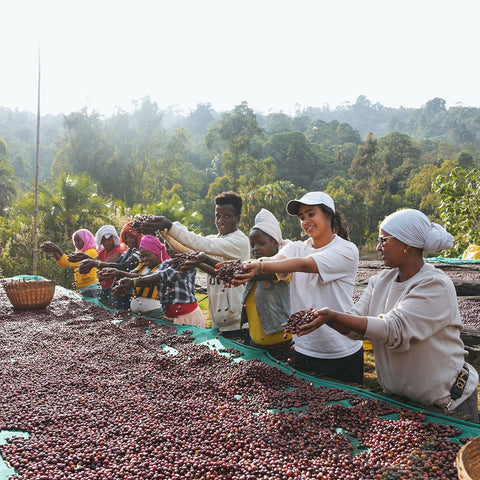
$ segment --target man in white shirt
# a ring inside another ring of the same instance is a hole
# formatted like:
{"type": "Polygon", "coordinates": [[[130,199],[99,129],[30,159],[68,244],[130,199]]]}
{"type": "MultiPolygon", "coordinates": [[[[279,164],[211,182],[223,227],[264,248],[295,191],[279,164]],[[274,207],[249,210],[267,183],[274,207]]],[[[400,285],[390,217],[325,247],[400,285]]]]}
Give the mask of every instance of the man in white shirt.
{"type": "MultiPolygon", "coordinates": [[[[215,222],[219,234],[204,236],[194,233],[175,224],[164,216],[158,216],[148,219],[142,226],[142,231],[149,232],[156,230],[163,231],[167,230],[166,237],[172,238],[183,246],[195,251],[201,251],[216,258],[220,261],[231,260],[250,260],[250,247],[248,237],[238,229],[242,205],[242,198],[234,192],[230,191],[218,195],[215,199],[215,222]]],[[[209,274],[208,279],[207,291],[209,300],[209,308],[212,320],[212,327],[219,329],[223,336],[235,339],[243,339],[248,333],[248,328],[240,329],[243,291],[245,287],[227,288],[220,280],[209,274]]]]}

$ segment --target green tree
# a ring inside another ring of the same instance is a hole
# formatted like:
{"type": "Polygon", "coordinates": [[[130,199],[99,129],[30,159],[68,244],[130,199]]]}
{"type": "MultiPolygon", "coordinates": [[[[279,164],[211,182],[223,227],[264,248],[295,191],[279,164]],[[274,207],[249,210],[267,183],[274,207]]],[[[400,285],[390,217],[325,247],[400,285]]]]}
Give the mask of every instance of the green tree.
{"type": "Polygon", "coordinates": [[[189,115],[185,120],[184,123],[185,128],[190,132],[194,134],[199,134],[204,135],[207,131],[210,124],[212,124],[215,119],[215,115],[210,103],[204,104],[197,104],[196,109],[192,112],[189,115]]]}
{"type": "Polygon", "coordinates": [[[14,158],[12,162],[13,171],[19,182],[24,186],[27,184],[27,179],[29,175],[29,170],[27,162],[25,160],[23,154],[17,153],[14,158]]]}
{"type": "Polygon", "coordinates": [[[221,156],[222,166],[223,173],[231,179],[236,189],[238,183],[239,177],[245,173],[256,158],[252,154],[252,148],[255,142],[259,140],[263,137],[263,133],[258,124],[253,110],[249,108],[246,102],[242,102],[240,105],[236,106],[232,112],[223,114],[218,123],[210,128],[207,132],[205,139],[207,147],[213,158],[219,155],[221,156]]]}
{"type": "Polygon", "coordinates": [[[357,155],[352,162],[350,169],[351,181],[351,188],[361,196],[363,209],[360,215],[361,226],[359,227],[363,232],[364,239],[377,231],[378,221],[384,217],[386,212],[391,208],[389,185],[391,176],[388,172],[387,166],[384,161],[377,156],[378,142],[370,132],[364,144],[359,146],[357,155]]]}
{"type": "Polygon", "coordinates": [[[285,210],[287,202],[294,198],[300,198],[306,191],[287,181],[274,181],[276,182],[266,184],[246,192],[243,196],[243,207],[241,227],[247,234],[253,226],[255,217],[260,210],[264,208],[272,212],[277,218],[281,227],[284,239],[300,239],[301,230],[298,219],[287,214],[285,210]]]}
{"type": "MultiPolygon", "coordinates": [[[[39,209],[38,236],[39,244],[46,240],[51,240],[58,244],[64,251],[69,252],[74,250],[71,238],[73,232],[80,228],[89,228],[94,234],[98,227],[105,223],[115,224],[109,218],[113,211],[107,201],[96,194],[96,187],[87,175],[77,177],[61,176],[55,185],[52,181],[44,181],[40,187],[39,196],[39,209]]],[[[10,207],[6,209],[6,219],[0,219],[0,244],[2,248],[0,254],[0,266],[4,276],[9,276],[21,274],[32,274],[33,258],[33,238],[34,194],[30,192],[23,196],[10,207]]],[[[71,288],[73,279],[73,273],[71,269],[60,269],[54,261],[39,251],[37,258],[37,270],[38,274],[54,280],[60,285],[71,288]]]]}
{"type": "Polygon", "coordinates": [[[83,174],[78,176],[62,175],[58,178],[56,185],[41,185],[39,195],[39,218],[42,225],[45,238],[59,244],[64,248],[71,245],[71,236],[75,230],[87,228],[93,232],[103,224],[108,222],[109,215],[112,211],[113,204],[106,199],[99,196],[97,186],[87,175],[83,174]]]}
{"type": "Polygon", "coordinates": [[[183,201],[189,204],[205,194],[207,188],[206,181],[207,176],[205,171],[198,170],[191,164],[185,161],[187,153],[189,136],[187,131],[183,126],[175,131],[166,144],[164,159],[156,159],[152,161],[153,168],[150,175],[144,182],[142,198],[144,203],[156,202],[167,195],[171,197],[174,193],[179,195],[183,201]]]}
{"type": "Polygon", "coordinates": [[[4,210],[12,201],[15,197],[17,191],[15,183],[15,176],[14,171],[10,163],[7,146],[6,142],[0,136],[0,215],[3,215],[4,210]]]}
{"type": "Polygon", "coordinates": [[[276,165],[274,159],[271,157],[260,160],[252,161],[248,169],[245,169],[245,173],[240,176],[238,184],[240,193],[247,192],[252,189],[257,188],[258,185],[263,185],[269,183],[275,176],[276,165]]]}
{"type": "Polygon", "coordinates": [[[445,161],[439,166],[429,164],[423,165],[416,174],[411,177],[405,193],[405,206],[419,209],[431,218],[439,218],[439,213],[438,209],[440,204],[441,198],[440,194],[434,186],[435,179],[440,175],[448,175],[451,170],[455,167],[455,164],[449,161],[445,161]]]}
{"type": "Polygon", "coordinates": [[[362,196],[351,187],[352,181],[341,177],[335,177],[328,185],[325,190],[334,200],[336,209],[344,215],[348,228],[350,239],[358,245],[362,245],[364,241],[365,226],[364,221],[365,210],[362,196]]]}
{"type": "Polygon", "coordinates": [[[409,136],[398,132],[393,132],[379,139],[379,146],[377,154],[378,158],[386,165],[388,170],[391,175],[391,180],[389,186],[391,194],[404,193],[409,175],[417,170],[422,153],[420,149],[409,136]]]}
{"type": "Polygon", "coordinates": [[[455,167],[447,176],[441,175],[437,177],[434,183],[436,190],[441,196],[441,200],[439,208],[441,218],[444,226],[455,238],[455,243],[452,253],[456,255],[462,253],[469,244],[480,244],[480,170],[476,169],[466,170],[460,167],[455,167]]]}
{"type": "Polygon", "coordinates": [[[131,124],[135,134],[135,140],[131,158],[124,173],[125,183],[129,189],[131,202],[151,202],[158,199],[158,193],[155,195],[155,187],[152,187],[151,180],[154,175],[160,173],[162,165],[161,160],[165,158],[165,130],[162,123],[162,114],[155,102],[151,102],[150,98],[146,97],[141,102],[136,104],[136,109],[131,119],[131,124]],[[146,184],[151,188],[145,189],[146,184]]]}
{"type": "Polygon", "coordinates": [[[288,132],[295,130],[291,117],[283,113],[273,113],[266,116],[264,124],[264,128],[267,134],[270,135],[281,133],[288,132]]]}
{"type": "Polygon", "coordinates": [[[429,115],[435,115],[439,113],[445,113],[447,109],[446,108],[446,101],[441,98],[437,97],[433,99],[426,102],[426,104],[424,108],[425,112],[429,115]]]}
{"type": "Polygon", "coordinates": [[[276,179],[289,181],[303,188],[308,189],[319,168],[319,158],[312,146],[305,136],[299,130],[285,133],[275,134],[267,140],[264,151],[266,155],[274,158],[276,165],[276,179]]]}
{"type": "Polygon", "coordinates": [[[101,173],[103,163],[109,155],[106,151],[100,116],[98,112],[88,113],[86,107],[79,112],[72,113],[64,117],[64,132],[63,137],[56,142],[55,151],[55,155],[52,166],[52,174],[55,176],[61,174],[69,174],[73,175],[85,173],[92,177],[98,178],[101,173]]]}
{"type": "Polygon", "coordinates": [[[474,166],[474,160],[473,156],[470,152],[464,151],[463,151],[459,153],[457,157],[457,161],[460,167],[466,169],[473,168],[474,166]]]}

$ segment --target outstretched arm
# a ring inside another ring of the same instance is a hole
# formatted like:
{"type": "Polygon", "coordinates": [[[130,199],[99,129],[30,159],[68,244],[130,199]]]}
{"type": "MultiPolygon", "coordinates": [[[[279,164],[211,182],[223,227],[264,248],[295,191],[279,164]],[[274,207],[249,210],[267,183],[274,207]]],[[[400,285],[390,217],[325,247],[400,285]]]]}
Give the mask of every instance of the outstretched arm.
{"type": "Polygon", "coordinates": [[[347,335],[351,332],[354,332],[364,336],[367,327],[368,321],[367,317],[348,314],[335,311],[328,308],[324,308],[315,310],[315,318],[309,323],[298,327],[300,331],[299,336],[308,334],[325,324],[336,330],[342,334],[347,335]]]}
{"type": "Polygon", "coordinates": [[[141,219],[141,226],[140,228],[142,233],[146,234],[150,234],[154,235],[156,231],[161,231],[166,229],[167,231],[172,227],[172,223],[167,217],[163,216],[158,216],[148,215],[141,219]]]}
{"type": "Polygon", "coordinates": [[[122,279],[118,281],[116,285],[113,289],[115,293],[120,295],[124,294],[129,291],[133,287],[141,287],[153,284],[162,283],[164,280],[165,274],[161,271],[157,271],[143,276],[133,272],[121,272],[124,274],[122,279]]]}
{"type": "Polygon", "coordinates": [[[45,241],[47,242],[43,242],[40,246],[41,250],[47,253],[52,253],[57,261],[58,260],[63,256],[64,252],[54,243],[50,241],[45,241]]]}
{"type": "Polygon", "coordinates": [[[275,260],[270,260],[268,256],[254,262],[246,263],[243,266],[244,273],[237,274],[231,284],[239,285],[252,280],[258,276],[269,273],[287,273],[296,272],[319,273],[317,265],[312,257],[305,257],[287,258],[275,260]]]}
{"type": "Polygon", "coordinates": [[[180,271],[183,272],[190,270],[194,268],[199,268],[208,274],[215,276],[215,265],[217,265],[219,261],[217,258],[212,257],[208,255],[203,252],[197,252],[195,256],[192,256],[186,260],[184,264],[180,267],[180,271]]]}
{"type": "Polygon", "coordinates": [[[83,252],[74,252],[68,255],[68,261],[72,263],[77,263],[82,261],[86,259],[88,259],[92,258],[85,253],[83,252]]]}

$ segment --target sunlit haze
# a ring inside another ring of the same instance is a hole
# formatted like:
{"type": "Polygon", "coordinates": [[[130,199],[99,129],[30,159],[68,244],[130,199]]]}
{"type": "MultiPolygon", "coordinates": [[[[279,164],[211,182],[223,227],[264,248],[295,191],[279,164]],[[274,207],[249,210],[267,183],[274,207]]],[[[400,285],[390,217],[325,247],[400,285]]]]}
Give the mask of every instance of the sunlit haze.
{"type": "Polygon", "coordinates": [[[480,107],[480,98],[478,57],[480,4],[477,0],[401,0],[350,0],[324,1],[244,0],[238,3],[229,0],[139,1],[85,0],[81,2],[66,0],[15,0],[2,5],[0,107],[36,112],[39,50],[41,70],[41,114],[71,113],[85,107],[109,116],[119,109],[132,110],[132,102],[148,96],[162,109],[171,106],[188,112],[200,103],[209,103],[218,111],[228,110],[245,100],[252,109],[265,113],[282,111],[289,114],[306,107],[336,106],[355,102],[358,95],[365,95],[371,102],[393,107],[420,107],[432,98],[441,97],[451,106],[458,104],[480,107]]]}

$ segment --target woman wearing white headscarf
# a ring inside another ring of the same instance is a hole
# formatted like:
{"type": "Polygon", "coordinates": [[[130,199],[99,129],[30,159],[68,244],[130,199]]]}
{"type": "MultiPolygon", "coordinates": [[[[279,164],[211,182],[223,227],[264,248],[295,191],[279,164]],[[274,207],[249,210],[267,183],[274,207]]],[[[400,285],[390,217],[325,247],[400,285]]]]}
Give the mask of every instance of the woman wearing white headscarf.
{"type": "Polygon", "coordinates": [[[346,314],[326,308],[317,310],[317,316],[312,323],[301,327],[303,335],[325,324],[352,338],[367,338],[371,340],[375,356],[377,378],[384,391],[410,400],[425,407],[439,406],[445,413],[457,414],[473,421],[478,421],[477,391],[478,374],[474,368],[465,362],[466,353],[460,334],[462,327],[455,289],[452,281],[444,272],[423,261],[423,253],[433,253],[453,247],[453,238],[442,226],[431,222],[421,211],[405,208],[386,217],[380,226],[377,248],[387,269],[370,279],[368,286],[358,303],[346,314]]]}
{"type": "MultiPolygon", "coordinates": [[[[104,225],[98,229],[95,235],[95,241],[97,246],[98,254],[97,259],[98,261],[112,263],[117,261],[123,253],[123,249],[120,245],[120,239],[114,226],[110,225],[104,225]]],[[[99,274],[103,291],[106,296],[110,295],[110,288],[114,282],[114,278],[109,278],[102,281],[100,270],[99,274]]]]}

